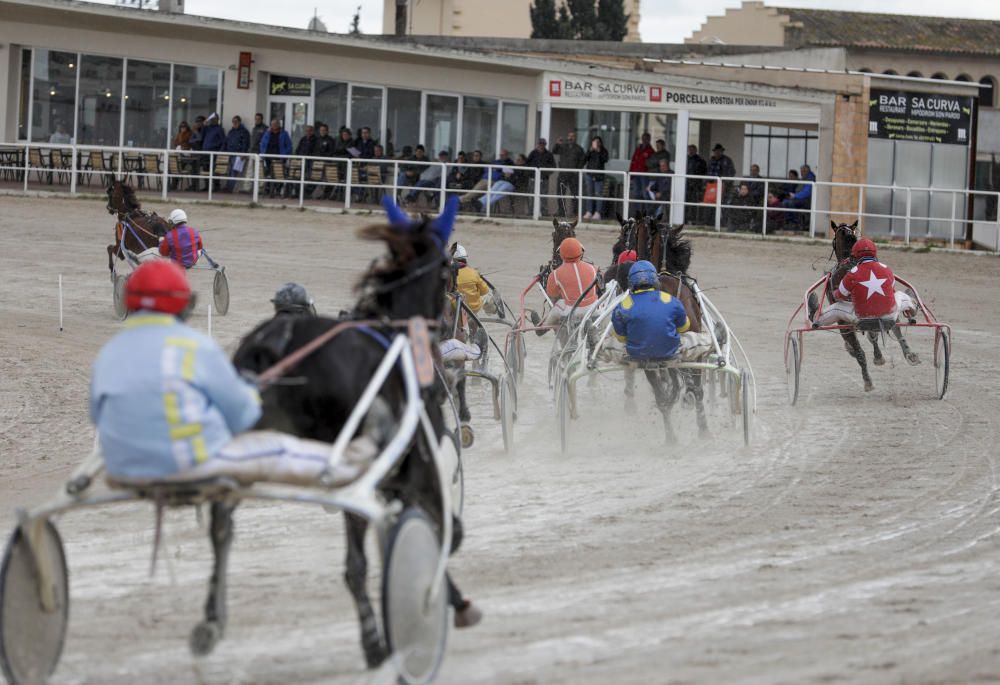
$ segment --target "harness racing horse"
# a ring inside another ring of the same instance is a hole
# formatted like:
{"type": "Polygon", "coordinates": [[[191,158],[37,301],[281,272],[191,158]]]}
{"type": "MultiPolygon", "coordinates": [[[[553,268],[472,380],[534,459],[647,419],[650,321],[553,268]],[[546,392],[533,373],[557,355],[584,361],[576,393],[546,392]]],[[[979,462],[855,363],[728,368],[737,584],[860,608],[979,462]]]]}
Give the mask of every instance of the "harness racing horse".
{"type": "MultiPolygon", "coordinates": [[[[845,276],[858,262],[851,257],[851,251],[858,238],[858,220],[849,226],[845,223],[837,224],[831,220],[831,227],[834,233],[831,255],[837,262],[831,271],[825,295],[828,303],[832,304],[836,301],[833,294],[845,276]]],[[[840,333],[844,341],[846,350],[858,363],[861,369],[865,392],[871,391],[874,387],[867,365],[867,358],[855,331],[851,329],[840,329],[840,333]]],[[[896,338],[907,361],[912,364],[918,362],[918,357],[910,348],[900,328],[894,325],[891,330],[892,335],[896,338]]],[[[885,362],[876,331],[867,331],[867,336],[873,346],[873,363],[877,366],[883,366],[885,362]]],[[[809,299],[809,311],[811,320],[818,308],[817,296],[813,292],[809,299]]]]}
{"type": "MultiPolygon", "coordinates": [[[[390,223],[362,229],[361,238],[385,242],[389,254],[370,268],[358,285],[360,297],[354,310],[343,319],[300,316],[277,317],[258,326],[243,339],[233,359],[237,369],[254,374],[272,367],[277,361],[340,325],[345,329],[296,364],[295,376],[303,382],[269,385],[262,391],[263,413],[257,429],[281,430],[302,437],[333,443],[371,379],[393,337],[399,334],[397,323],[420,316],[429,322],[432,349],[438,348],[434,338],[443,313],[448,270],[445,249],[457,207],[453,200],[440,217],[415,222],[387,199],[390,223]]],[[[364,544],[368,521],[360,516],[345,512],[347,545],[345,581],[354,599],[360,621],[361,643],[368,666],[373,669],[388,657],[388,648],[380,630],[366,587],[367,565],[364,544]]],[[[378,485],[385,497],[421,507],[441,530],[446,512],[441,511],[439,487],[429,446],[420,432],[397,470],[378,485]]],[[[213,505],[212,538],[216,559],[205,619],[224,621],[224,573],[233,531],[233,506],[213,505]]],[[[382,388],[361,429],[383,447],[393,433],[405,401],[402,377],[397,367],[382,388]]],[[[455,439],[445,426],[441,407],[447,396],[440,380],[422,392],[433,428],[440,442],[455,439]]],[[[449,601],[456,610],[457,626],[472,625],[458,616],[469,606],[448,576],[449,601]]],[[[461,524],[455,517],[453,552],[461,541],[461,524]]]]}
{"type": "Polygon", "coordinates": [[[121,180],[110,177],[106,193],[108,198],[106,207],[109,214],[117,215],[114,243],[107,246],[109,269],[114,279],[114,257],[125,260],[123,248],[137,255],[148,249],[157,247],[159,240],[169,232],[170,227],[166,220],[154,213],[143,211],[132,187],[121,180]]]}
{"type": "MultiPolygon", "coordinates": [[[[690,323],[689,333],[701,335],[703,318],[701,306],[693,289],[694,279],[688,274],[692,253],[690,241],[682,237],[683,226],[672,227],[660,225],[653,217],[640,213],[637,218],[622,221],[622,234],[615,248],[614,258],[626,249],[635,249],[640,260],[644,259],[653,263],[658,272],[660,289],[681,301],[690,323]],[[629,242],[630,221],[634,223],[634,244],[629,242]]],[[[653,388],[669,439],[672,435],[669,419],[670,408],[679,398],[682,378],[685,389],[685,397],[695,404],[699,434],[706,435],[708,428],[704,404],[703,373],[699,371],[684,371],[660,368],[655,370],[645,369],[646,376],[653,388]]],[[[616,280],[624,291],[628,289],[628,273],[634,262],[626,262],[620,265],[614,264],[605,271],[605,281],[616,280]]],[[[626,411],[634,411],[634,372],[626,370],[626,411]]]]}
{"type": "Polygon", "coordinates": [[[554,217],[552,221],[554,229],[551,235],[552,239],[552,251],[550,261],[546,264],[538,268],[541,275],[541,281],[543,288],[546,284],[548,275],[557,268],[562,265],[562,259],[559,253],[559,247],[565,238],[576,237],[575,229],[577,225],[578,221],[561,221],[554,217]]]}

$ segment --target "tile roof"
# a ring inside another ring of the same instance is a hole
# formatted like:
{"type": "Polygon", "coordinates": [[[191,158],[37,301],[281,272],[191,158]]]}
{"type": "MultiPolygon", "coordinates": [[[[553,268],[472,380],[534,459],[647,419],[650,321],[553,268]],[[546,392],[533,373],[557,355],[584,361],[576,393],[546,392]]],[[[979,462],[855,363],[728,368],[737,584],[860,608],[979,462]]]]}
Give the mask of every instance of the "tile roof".
{"type": "Polygon", "coordinates": [[[798,46],[839,46],[882,49],[964,53],[986,55],[1000,55],[1000,21],[827,10],[775,7],[778,12],[789,17],[792,24],[786,31],[786,42],[798,46]]]}

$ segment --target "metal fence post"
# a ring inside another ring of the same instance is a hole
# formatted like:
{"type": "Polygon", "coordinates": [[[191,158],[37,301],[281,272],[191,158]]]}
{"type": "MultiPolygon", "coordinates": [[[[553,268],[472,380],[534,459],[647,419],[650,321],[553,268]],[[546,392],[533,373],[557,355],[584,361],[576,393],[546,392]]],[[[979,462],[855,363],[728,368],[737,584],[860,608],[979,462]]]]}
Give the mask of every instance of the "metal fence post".
{"type": "Polygon", "coordinates": [[[910,243],[911,219],[911,204],[912,196],[910,188],[906,187],[906,208],[905,225],[904,244],[909,245],[910,243]]]}
{"type": "Polygon", "coordinates": [[[259,188],[260,182],[261,160],[260,154],[253,154],[254,170],[252,196],[252,203],[257,204],[259,200],[259,188]]]}
{"type": "Polygon", "coordinates": [[[169,151],[164,150],[162,154],[161,181],[161,199],[165,202],[168,198],[169,170],[169,151]]]}
{"type": "Polygon", "coordinates": [[[715,181],[716,185],[715,210],[715,228],[717,232],[721,232],[721,210],[723,191],[723,183],[721,177],[716,177],[715,181]]]}
{"type": "Polygon", "coordinates": [[[71,195],[76,195],[77,191],[77,183],[78,157],[75,145],[71,150],[71,168],[70,189],[71,195]]]}
{"type": "Polygon", "coordinates": [[[623,203],[623,218],[627,219],[630,215],[630,200],[631,176],[631,171],[625,172],[624,182],[622,187],[623,203]]]}
{"type": "Polygon", "coordinates": [[[487,184],[486,195],[485,216],[490,219],[491,215],[491,208],[492,204],[491,199],[491,194],[493,183],[493,168],[490,164],[487,168],[487,184]]]}
{"type": "Polygon", "coordinates": [[[448,164],[442,165],[440,186],[439,207],[439,212],[443,212],[445,207],[446,197],[448,164]]]}
{"type": "MultiPolygon", "coordinates": [[[[351,208],[351,204],[353,189],[353,158],[348,157],[347,160],[345,184],[344,199],[344,209],[346,210],[351,208]]],[[[394,183],[394,193],[393,198],[395,202],[395,180],[394,183]]]]}
{"type": "Polygon", "coordinates": [[[304,191],[307,159],[304,155],[300,160],[300,169],[299,192],[299,208],[304,207],[304,191]]]}
{"type": "Polygon", "coordinates": [[[951,209],[950,234],[950,248],[954,250],[955,235],[956,207],[957,191],[952,191],[951,198],[952,196],[951,209]]]}
{"type": "Polygon", "coordinates": [[[583,183],[583,170],[578,170],[577,197],[577,220],[578,222],[582,220],[583,183]]]}
{"type": "Polygon", "coordinates": [[[859,184],[858,188],[857,211],[856,217],[860,225],[863,214],[864,185],[859,184]]]}
{"type": "Polygon", "coordinates": [[[810,226],[810,237],[815,238],[816,230],[816,202],[817,198],[816,193],[816,183],[811,183],[812,190],[810,196],[809,218],[810,226]]]}
{"type": "Polygon", "coordinates": [[[533,209],[532,216],[534,220],[540,220],[541,200],[541,169],[536,166],[534,173],[535,178],[534,187],[533,209]]]}
{"type": "Polygon", "coordinates": [[[766,237],[767,233],[768,207],[767,202],[769,183],[769,179],[764,178],[763,204],[762,211],[762,235],[766,237]]]}
{"type": "Polygon", "coordinates": [[[24,192],[27,192],[28,188],[29,163],[30,151],[30,143],[25,145],[24,159],[23,163],[24,167],[23,188],[24,192]]]}
{"type": "Polygon", "coordinates": [[[212,202],[213,196],[215,161],[215,152],[210,152],[209,157],[210,167],[209,165],[208,191],[207,200],[212,202]]]}

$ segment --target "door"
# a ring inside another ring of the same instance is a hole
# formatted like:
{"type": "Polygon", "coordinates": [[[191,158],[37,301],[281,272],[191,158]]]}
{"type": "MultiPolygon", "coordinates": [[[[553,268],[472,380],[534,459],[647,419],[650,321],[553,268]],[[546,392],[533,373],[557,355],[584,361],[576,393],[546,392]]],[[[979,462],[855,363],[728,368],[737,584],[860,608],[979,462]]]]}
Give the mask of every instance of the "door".
{"type": "Polygon", "coordinates": [[[271,97],[269,104],[270,119],[278,119],[284,129],[288,131],[293,141],[293,147],[303,135],[303,129],[308,124],[311,106],[309,100],[289,97],[271,97]]]}

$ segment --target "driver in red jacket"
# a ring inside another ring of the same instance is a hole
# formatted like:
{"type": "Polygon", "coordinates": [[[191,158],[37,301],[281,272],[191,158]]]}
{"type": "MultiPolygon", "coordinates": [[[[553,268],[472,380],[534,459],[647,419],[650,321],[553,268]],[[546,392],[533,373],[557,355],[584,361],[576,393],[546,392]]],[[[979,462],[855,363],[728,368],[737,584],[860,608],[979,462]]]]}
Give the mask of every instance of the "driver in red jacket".
{"type": "Polygon", "coordinates": [[[910,318],[915,314],[915,305],[909,295],[894,289],[895,278],[891,269],[877,259],[877,249],[873,241],[864,237],[852,247],[851,257],[858,262],[844,277],[834,293],[835,303],[823,310],[816,323],[821,326],[836,324],[855,324],[862,319],[885,319],[894,322],[900,315],[910,318]]]}

